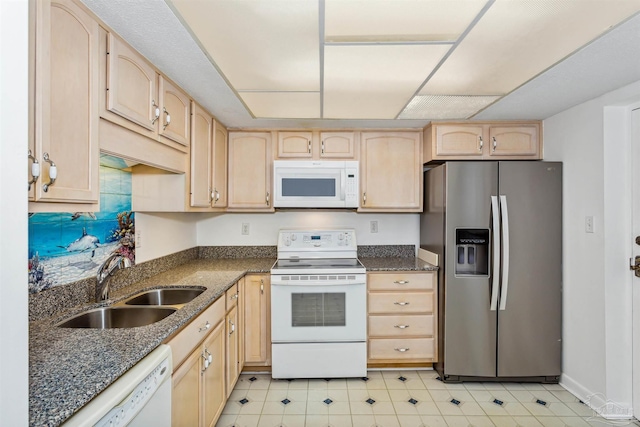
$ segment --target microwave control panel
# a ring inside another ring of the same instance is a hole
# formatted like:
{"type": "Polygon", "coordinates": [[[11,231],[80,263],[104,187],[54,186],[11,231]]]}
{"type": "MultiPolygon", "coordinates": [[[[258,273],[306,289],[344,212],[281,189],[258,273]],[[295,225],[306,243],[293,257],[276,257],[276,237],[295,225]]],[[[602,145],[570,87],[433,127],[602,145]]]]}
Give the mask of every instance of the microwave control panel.
{"type": "Polygon", "coordinates": [[[346,207],[358,207],[359,196],[358,193],[358,171],[357,162],[345,162],[347,166],[345,172],[345,203],[346,207]],[[355,166],[351,166],[350,163],[355,163],[355,166]]]}

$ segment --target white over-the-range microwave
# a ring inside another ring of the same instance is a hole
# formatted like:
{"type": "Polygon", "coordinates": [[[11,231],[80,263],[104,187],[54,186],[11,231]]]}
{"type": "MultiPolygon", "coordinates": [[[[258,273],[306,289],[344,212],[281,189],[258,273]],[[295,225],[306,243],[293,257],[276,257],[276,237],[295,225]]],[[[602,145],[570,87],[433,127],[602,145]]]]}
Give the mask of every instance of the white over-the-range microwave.
{"type": "Polygon", "coordinates": [[[359,174],[359,161],[300,161],[274,160],[274,195],[273,206],[283,208],[358,208],[359,174]]]}

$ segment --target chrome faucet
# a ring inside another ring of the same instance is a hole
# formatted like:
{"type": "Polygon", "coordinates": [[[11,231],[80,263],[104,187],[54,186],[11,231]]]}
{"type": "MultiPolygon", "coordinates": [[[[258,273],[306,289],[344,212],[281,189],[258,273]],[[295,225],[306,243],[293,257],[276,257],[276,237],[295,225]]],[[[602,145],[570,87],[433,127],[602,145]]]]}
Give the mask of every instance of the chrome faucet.
{"type": "Polygon", "coordinates": [[[104,301],[109,299],[110,290],[109,285],[109,277],[117,270],[131,266],[131,261],[126,256],[114,253],[107,258],[99,268],[97,272],[97,284],[96,301],[104,301]]]}

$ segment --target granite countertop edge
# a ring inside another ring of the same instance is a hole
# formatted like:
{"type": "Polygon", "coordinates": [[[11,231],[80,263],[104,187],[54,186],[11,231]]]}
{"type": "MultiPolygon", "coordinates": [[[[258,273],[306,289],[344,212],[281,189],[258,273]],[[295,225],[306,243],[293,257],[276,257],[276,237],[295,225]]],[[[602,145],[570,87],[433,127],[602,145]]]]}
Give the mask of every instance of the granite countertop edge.
{"type": "MultiPolygon", "coordinates": [[[[59,426],[168,338],[192,320],[246,274],[269,273],[275,259],[271,258],[239,259],[200,259],[194,260],[116,291],[108,302],[81,306],[46,319],[30,322],[29,353],[29,426],[59,426]],[[142,291],[171,286],[200,286],[207,289],[202,294],[165,319],[147,326],[122,329],[72,329],[54,327],[63,320],[88,309],[113,305],[142,291]]],[[[434,271],[437,267],[417,258],[409,257],[360,258],[367,271],[434,271]]]]}

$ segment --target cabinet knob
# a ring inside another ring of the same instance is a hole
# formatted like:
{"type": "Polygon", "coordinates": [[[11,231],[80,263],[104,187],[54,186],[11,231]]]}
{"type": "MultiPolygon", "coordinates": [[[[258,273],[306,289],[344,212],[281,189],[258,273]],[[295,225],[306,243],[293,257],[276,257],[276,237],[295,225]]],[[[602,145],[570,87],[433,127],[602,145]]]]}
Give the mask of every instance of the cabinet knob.
{"type": "Polygon", "coordinates": [[[393,350],[404,353],[405,352],[409,351],[411,349],[407,348],[396,348],[393,350]]]}
{"type": "Polygon", "coordinates": [[[206,321],[205,325],[204,326],[199,328],[199,332],[202,332],[207,330],[211,327],[211,323],[210,325],[209,321],[206,321]]]}
{"type": "Polygon", "coordinates": [[[400,329],[405,329],[409,327],[409,325],[396,325],[393,327],[400,329]]]}
{"type": "Polygon", "coordinates": [[[406,280],[398,280],[393,282],[396,284],[400,284],[401,285],[407,284],[410,282],[406,280]]]}
{"type": "Polygon", "coordinates": [[[409,302],[394,302],[395,305],[404,306],[408,305],[411,303],[409,302]]]}

